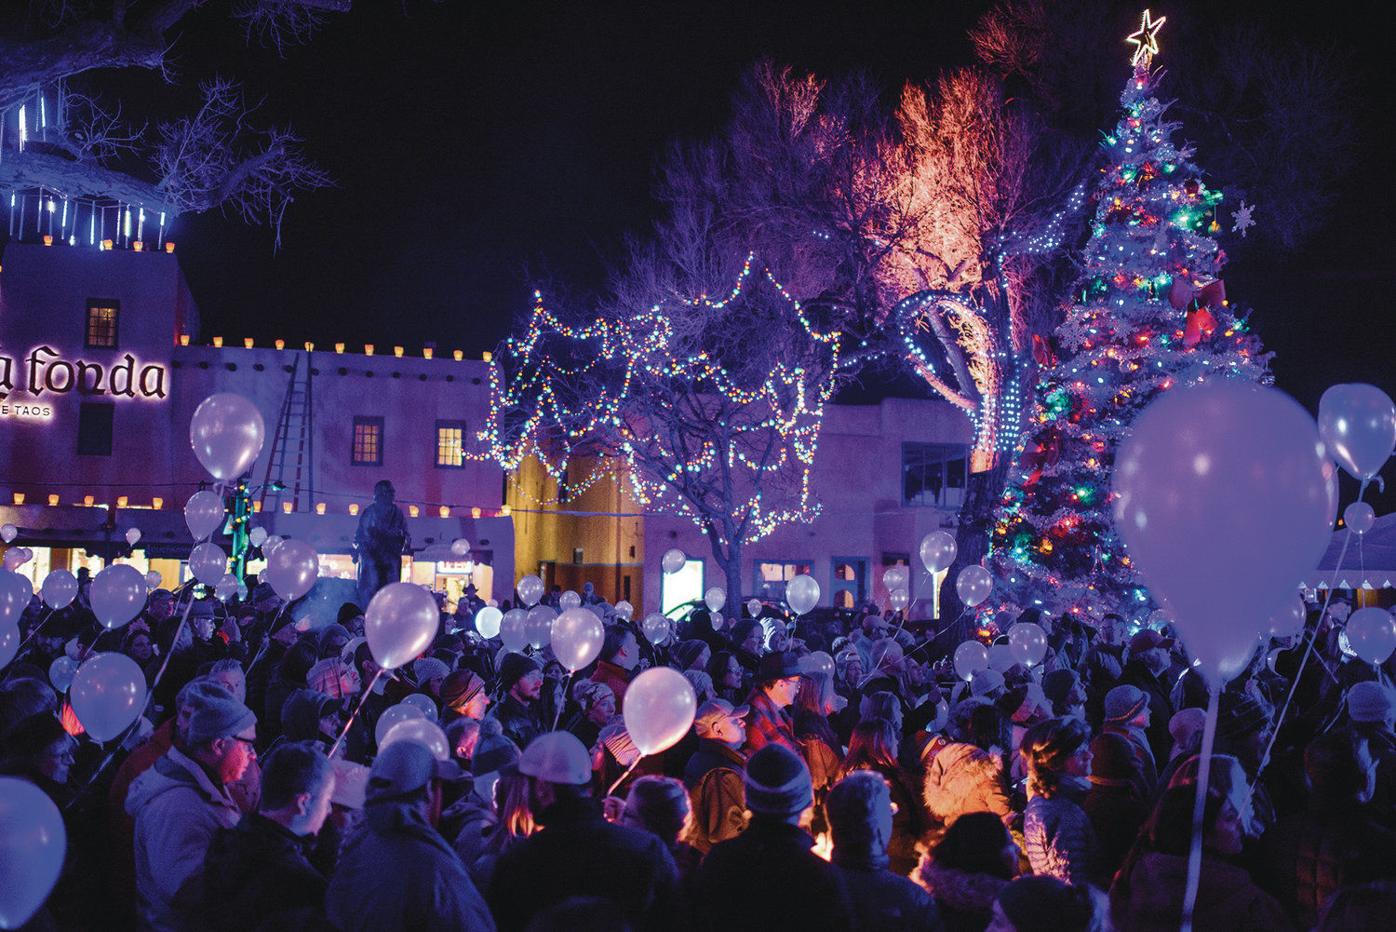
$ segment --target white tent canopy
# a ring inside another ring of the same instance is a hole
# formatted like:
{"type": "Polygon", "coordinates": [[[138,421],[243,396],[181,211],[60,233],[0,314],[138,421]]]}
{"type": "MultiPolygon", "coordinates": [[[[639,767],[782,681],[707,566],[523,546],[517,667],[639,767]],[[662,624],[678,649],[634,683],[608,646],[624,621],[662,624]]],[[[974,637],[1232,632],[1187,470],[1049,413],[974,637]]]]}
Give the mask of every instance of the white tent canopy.
{"type": "Polygon", "coordinates": [[[1327,588],[1330,584],[1340,589],[1375,589],[1396,587],[1396,513],[1378,517],[1370,531],[1360,536],[1352,533],[1345,527],[1335,532],[1328,548],[1316,569],[1305,578],[1303,585],[1307,588],[1327,588]],[[1347,548],[1335,583],[1334,577],[1345,540],[1347,548]]]}

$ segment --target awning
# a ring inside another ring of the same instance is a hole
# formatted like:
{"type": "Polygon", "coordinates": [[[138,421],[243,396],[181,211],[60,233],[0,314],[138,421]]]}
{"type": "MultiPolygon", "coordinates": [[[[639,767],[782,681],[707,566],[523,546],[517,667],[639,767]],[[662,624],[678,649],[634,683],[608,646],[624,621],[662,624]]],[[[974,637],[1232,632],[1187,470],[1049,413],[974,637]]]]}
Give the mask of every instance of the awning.
{"type": "Polygon", "coordinates": [[[1355,535],[1346,527],[1334,532],[1328,548],[1316,569],[1305,577],[1303,585],[1308,588],[1364,589],[1396,588],[1396,513],[1377,518],[1372,528],[1364,535],[1355,535]],[[1339,554],[1343,555],[1341,568],[1338,564],[1339,554]]]}

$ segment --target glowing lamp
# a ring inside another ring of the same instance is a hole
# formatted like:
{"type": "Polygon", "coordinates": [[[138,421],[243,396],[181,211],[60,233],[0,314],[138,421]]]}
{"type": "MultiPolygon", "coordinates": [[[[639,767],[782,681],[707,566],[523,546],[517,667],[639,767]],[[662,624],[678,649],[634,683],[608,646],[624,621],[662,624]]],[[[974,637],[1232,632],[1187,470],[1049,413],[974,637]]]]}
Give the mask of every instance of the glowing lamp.
{"type": "Polygon", "coordinates": [[[326,512],[326,503],[322,502],[317,502],[315,505],[315,513],[318,515],[324,515],[326,512]]]}
{"type": "Polygon", "coordinates": [[[127,508],[129,503],[129,496],[124,495],[118,496],[116,504],[118,508],[127,508]]]}
{"type": "Polygon", "coordinates": [[[51,507],[57,507],[59,504],[59,495],[55,494],[49,494],[48,497],[48,505],[51,507]]]}
{"type": "Polygon", "coordinates": [[[394,345],[393,349],[394,357],[401,358],[404,354],[405,350],[403,346],[394,345]]]}
{"type": "Polygon", "coordinates": [[[447,505],[441,505],[438,510],[439,517],[444,518],[450,518],[450,507],[447,505]]]}
{"type": "Polygon", "coordinates": [[[313,352],[315,345],[313,341],[306,341],[304,344],[304,348],[306,352],[313,352]]]}
{"type": "Polygon", "coordinates": [[[492,362],[492,351],[485,351],[482,355],[482,360],[486,362],[492,362]]]}
{"type": "Polygon", "coordinates": [[[53,244],[53,236],[50,234],[45,234],[43,237],[43,245],[46,247],[51,247],[53,244]]]}
{"type": "Polygon", "coordinates": [[[283,338],[274,340],[274,345],[277,350],[284,350],[285,346],[285,342],[283,338]]]}
{"type": "Polygon", "coordinates": [[[160,510],[163,508],[164,500],[160,497],[154,497],[152,500],[152,508],[155,510],[160,510]]]}
{"type": "Polygon", "coordinates": [[[351,516],[355,516],[359,515],[360,507],[358,503],[351,503],[348,507],[348,511],[351,516]]]}
{"type": "Polygon", "coordinates": [[[294,503],[291,501],[286,501],[282,503],[282,507],[283,513],[288,514],[292,513],[294,503]]]}
{"type": "Polygon", "coordinates": [[[463,350],[457,349],[453,351],[453,359],[456,361],[463,361],[463,350]]]}
{"type": "Polygon", "coordinates": [[[137,240],[132,242],[132,246],[135,252],[143,252],[143,241],[137,240]]]}
{"type": "Polygon", "coordinates": [[[165,252],[168,254],[173,254],[175,250],[175,243],[171,241],[165,243],[164,246],[165,252]]]}
{"type": "Polygon", "coordinates": [[[95,503],[95,497],[92,495],[85,495],[83,499],[83,505],[86,507],[93,507],[95,503]]]}
{"type": "Polygon", "coordinates": [[[13,492],[13,504],[17,506],[24,504],[26,495],[22,492],[13,492]]]}
{"type": "Polygon", "coordinates": [[[500,516],[505,517],[510,516],[511,512],[511,506],[506,504],[502,506],[499,510],[500,516]]]}
{"type": "Polygon", "coordinates": [[[471,507],[471,517],[474,519],[479,519],[482,513],[480,507],[471,507]]]}
{"type": "Polygon", "coordinates": [[[428,346],[423,348],[423,357],[426,359],[432,359],[433,357],[434,351],[433,347],[428,346]]]}
{"type": "Polygon", "coordinates": [[[364,345],[364,354],[367,356],[373,356],[375,351],[375,345],[370,343],[364,345]]]}
{"type": "Polygon", "coordinates": [[[345,350],[345,343],[341,342],[334,343],[334,347],[336,354],[343,354],[345,350]]]}
{"type": "Polygon", "coordinates": [[[103,239],[101,242],[101,250],[106,251],[110,251],[113,247],[113,239],[103,239]]]}
{"type": "Polygon", "coordinates": [[[216,348],[223,348],[223,336],[215,336],[212,338],[213,346],[216,348]]]}
{"type": "Polygon", "coordinates": [[[420,516],[420,510],[419,506],[415,505],[409,505],[409,517],[416,518],[420,516]]]}
{"type": "Polygon", "coordinates": [[[253,502],[253,509],[254,513],[260,513],[262,510],[262,503],[259,499],[253,502]]]}
{"type": "Polygon", "coordinates": [[[248,349],[252,349],[254,346],[254,339],[249,337],[243,339],[244,348],[248,349]]]}
{"type": "Polygon", "coordinates": [[[190,334],[180,334],[178,338],[180,346],[189,346],[190,340],[190,334]]]}

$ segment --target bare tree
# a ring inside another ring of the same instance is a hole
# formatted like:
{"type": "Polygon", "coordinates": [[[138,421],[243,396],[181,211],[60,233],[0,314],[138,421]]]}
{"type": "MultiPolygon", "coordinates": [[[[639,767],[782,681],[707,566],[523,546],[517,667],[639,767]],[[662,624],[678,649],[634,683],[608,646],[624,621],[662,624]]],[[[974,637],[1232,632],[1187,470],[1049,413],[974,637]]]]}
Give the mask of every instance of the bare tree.
{"type": "MultiPolygon", "coordinates": [[[[0,35],[0,186],[33,201],[35,223],[61,199],[66,219],[68,202],[87,202],[94,216],[138,210],[174,219],[178,214],[225,208],[248,222],[270,225],[278,239],[285,210],[299,192],[330,185],[329,177],[303,157],[299,138],[288,128],[254,126],[255,106],[247,106],[236,83],[218,78],[202,86],[202,105],[194,115],[160,124],[155,134],[123,123],[120,106],[101,103],[95,94],[73,91],[93,69],[145,69],[174,80],[168,61],[175,29],[204,0],[112,0],[106,3],[77,0],[34,0],[27,35],[0,35]]],[[[349,10],[351,0],[236,0],[228,10],[249,35],[279,49],[308,38],[325,15],[349,10]]]]}
{"type": "MultiPolygon", "coordinates": [[[[571,328],[538,306],[524,335],[506,341],[497,352],[490,421],[485,432],[493,456],[507,468],[516,468],[525,456],[536,455],[561,484],[569,481],[568,463],[583,457],[600,465],[592,473],[571,476],[573,486],[586,487],[603,474],[628,484],[635,500],[648,509],[687,517],[701,529],[726,577],[727,610],[735,615],[742,600],[742,548],[785,523],[812,518],[818,509],[809,484],[824,411],[840,374],[841,335],[819,329],[772,275],[749,255],[737,271],[712,253],[708,238],[698,235],[670,244],[672,251],[637,246],[628,286],[658,299],[635,307],[619,296],[589,324],[571,328]]],[[[691,234],[703,230],[703,218],[692,218],[691,234]]]]}

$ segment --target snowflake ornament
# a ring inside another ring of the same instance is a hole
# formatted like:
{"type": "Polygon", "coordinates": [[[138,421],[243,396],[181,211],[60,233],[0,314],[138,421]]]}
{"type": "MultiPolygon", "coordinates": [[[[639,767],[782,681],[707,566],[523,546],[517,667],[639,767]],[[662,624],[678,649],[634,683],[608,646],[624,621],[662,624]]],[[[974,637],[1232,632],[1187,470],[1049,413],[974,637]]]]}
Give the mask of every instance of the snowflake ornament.
{"type": "Polygon", "coordinates": [[[1232,233],[1239,232],[1245,238],[1249,228],[1255,225],[1252,215],[1255,205],[1249,205],[1243,200],[1240,206],[1233,214],[1233,220],[1232,233]]]}

